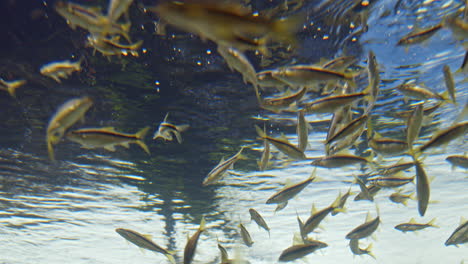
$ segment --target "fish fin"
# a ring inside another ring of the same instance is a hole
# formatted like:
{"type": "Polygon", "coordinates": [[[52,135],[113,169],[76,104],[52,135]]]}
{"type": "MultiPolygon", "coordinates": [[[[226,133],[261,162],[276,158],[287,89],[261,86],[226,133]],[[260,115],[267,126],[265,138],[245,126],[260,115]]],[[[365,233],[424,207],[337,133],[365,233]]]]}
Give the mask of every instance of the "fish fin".
{"type": "Polygon", "coordinates": [[[370,212],[368,212],[366,216],[365,223],[366,221],[366,223],[371,221],[372,219],[370,212]]]}
{"type": "Polygon", "coordinates": [[[258,134],[260,138],[264,138],[266,137],[266,133],[259,127],[256,125],[253,126],[255,127],[257,134],[258,134]]]}
{"type": "Polygon", "coordinates": [[[185,124],[184,125],[180,125],[176,126],[177,131],[182,132],[186,131],[190,126],[191,125],[185,124]]]}
{"type": "Polygon", "coordinates": [[[413,218],[411,218],[409,222],[410,223],[414,224],[415,222],[416,224],[416,220],[413,218]]]}
{"type": "Polygon", "coordinates": [[[427,225],[437,228],[439,228],[439,226],[434,224],[436,223],[435,222],[437,218],[433,218],[430,222],[427,223],[427,225]]]}
{"type": "Polygon", "coordinates": [[[315,204],[316,203],[313,203],[311,211],[311,215],[315,214],[317,211],[315,204]]]}
{"type": "Polygon", "coordinates": [[[176,138],[178,143],[181,144],[183,140],[182,141],[182,137],[181,135],[178,131],[174,131],[173,135],[174,134],[176,138]]]}
{"type": "Polygon", "coordinates": [[[138,140],[134,142],[139,145],[146,153],[150,155],[151,154],[149,149],[147,145],[142,140],[138,140]]]}
{"type": "Polygon", "coordinates": [[[166,258],[168,259],[171,264],[176,264],[176,262],[172,254],[165,254],[166,258]]]}
{"type": "Polygon", "coordinates": [[[200,231],[204,231],[206,228],[206,221],[204,216],[202,216],[202,218],[200,222],[199,229],[200,231]]]}
{"type": "Polygon", "coordinates": [[[167,117],[168,119],[169,112],[167,113],[166,114],[164,118],[163,122],[167,122],[167,117]]]}
{"type": "Polygon", "coordinates": [[[144,128],[140,130],[140,131],[135,134],[135,137],[139,140],[145,139],[144,138],[148,132],[150,128],[149,126],[148,126],[144,128]]]}
{"type": "Polygon", "coordinates": [[[121,145],[126,148],[129,148],[129,142],[122,142],[121,145]]]}
{"type": "Polygon", "coordinates": [[[114,152],[115,150],[115,149],[114,145],[107,145],[103,147],[105,148],[103,149],[107,149],[106,150],[114,152]]]}

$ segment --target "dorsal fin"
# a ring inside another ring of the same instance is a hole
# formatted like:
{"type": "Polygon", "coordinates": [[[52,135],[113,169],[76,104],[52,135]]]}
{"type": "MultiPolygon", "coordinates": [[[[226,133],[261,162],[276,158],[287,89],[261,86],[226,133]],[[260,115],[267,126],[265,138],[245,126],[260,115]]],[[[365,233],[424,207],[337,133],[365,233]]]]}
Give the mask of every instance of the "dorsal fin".
{"type": "Polygon", "coordinates": [[[143,237],[149,240],[152,240],[152,236],[148,234],[142,234],[143,237]]]}
{"type": "Polygon", "coordinates": [[[316,209],[315,203],[312,204],[311,215],[314,215],[317,211],[317,207],[316,209]]]}
{"type": "Polygon", "coordinates": [[[412,224],[416,223],[416,220],[413,218],[412,217],[409,221],[409,223],[413,223],[412,224]]]}
{"type": "Polygon", "coordinates": [[[368,212],[366,216],[365,223],[366,221],[366,223],[371,221],[372,219],[370,212],[368,212]]]}

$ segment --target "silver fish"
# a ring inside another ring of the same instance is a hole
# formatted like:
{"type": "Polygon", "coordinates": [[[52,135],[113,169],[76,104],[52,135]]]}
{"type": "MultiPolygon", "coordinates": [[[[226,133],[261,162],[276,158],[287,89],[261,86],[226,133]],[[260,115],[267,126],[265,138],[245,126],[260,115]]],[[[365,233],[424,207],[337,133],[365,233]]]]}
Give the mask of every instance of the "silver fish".
{"type": "Polygon", "coordinates": [[[251,218],[251,220],[254,220],[257,224],[257,225],[261,227],[265,230],[270,234],[270,229],[267,224],[263,217],[254,209],[252,208],[250,208],[249,211],[251,218]]]}
{"type": "Polygon", "coordinates": [[[182,142],[182,138],[181,133],[188,129],[190,125],[177,125],[177,126],[167,122],[167,120],[169,113],[167,113],[163,121],[159,126],[157,131],[154,133],[153,138],[155,140],[159,138],[161,138],[167,141],[172,141],[174,135],[178,143],[181,144],[182,142]]]}
{"type": "Polygon", "coordinates": [[[226,173],[228,169],[232,168],[235,162],[243,157],[241,154],[244,148],[245,147],[241,147],[241,148],[237,154],[226,160],[222,159],[221,160],[218,165],[213,168],[208,174],[201,185],[205,186],[211,185],[219,181],[226,173]]]}
{"type": "Polygon", "coordinates": [[[198,229],[191,237],[190,237],[185,246],[184,251],[183,264],[189,264],[192,262],[197,246],[198,240],[201,234],[205,229],[205,219],[203,216],[198,229]]]}

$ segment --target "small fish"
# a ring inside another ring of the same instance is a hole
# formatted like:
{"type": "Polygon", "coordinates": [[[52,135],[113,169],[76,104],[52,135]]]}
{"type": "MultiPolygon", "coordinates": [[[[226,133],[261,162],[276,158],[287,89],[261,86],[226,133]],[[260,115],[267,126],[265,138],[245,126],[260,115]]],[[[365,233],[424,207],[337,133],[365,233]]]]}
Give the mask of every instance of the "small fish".
{"type": "Polygon", "coordinates": [[[409,45],[421,43],[433,36],[436,32],[442,28],[442,24],[438,24],[436,25],[428,28],[422,29],[416,29],[403,37],[398,41],[397,45],[403,46],[404,45],[409,45]]]}
{"type": "Polygon", "coordinates": [[[255,69],[248,59],[243,53],[236,49],[232,47],[226,47],[219,45],[218,48],[218,52],[224,59],[228,65],[231,70],[234,70],[242,74],[244,83],[250,82],[254,87],[254,88],[258,101],[261,102],[260,95],[258,91],[258,84],[257,75],[255,69]]]}
{"type": "Polygon", "coordinates": [[[433,227],[438,228],[438,226],[434,225],[436,218],[433,219],[429,222],[425,224],[416,223],[415,219],[413,218],[411,218],[409,222],[396,225],[394,228],[405,233],[406,232],[416,231],[419,230],[424,229],[428,227],[433,227]]]}
{"type": "Polygon", "coordinates": [[[62,105],[58,109],[51,118],[48,125],[47,130],[46,140],[48,148],[49,157],[53,162],[54,156],[53,145],[57,144],[65,133],[65,131],[79,120],[84,120],[84,115],[93,104],[93,102],[90,97],[84,96],[85,97],[71,99],[67,101],[62,105]]]}
{"type": "MultiPolygon", "coordinates": [[[[435,104],[429,107],[423,109],[423,116],[428,116],[435,112],[438,108],[444,104],[444,102],[440,101],[435,104]]],[[[408,119],[414,112],[414,110],[407,110],[409,111],[404,111],[393,113],[392,115],[397,118],[404,119],[408,119]]]]}
{"type": "Polygon", "coordinates": [[[430,191],[429,180],[423,168],[421,163],[419,161],[415,160],[416,176],[416,190],[418,202],[418,211],[421,216],[424,216],[425,213],[429,202],[430,191]]]}
{"type": "MultiPolygon", "coordinates": [[[[372,98],[374,98],[374,102],[377,98],[379,93],[380,73],[379,66],[377,62],[375,54],[371,51],[369,51],[367,63],[368,65],[368,79],[370,91],[372,98]]],[[[368,109],[367,112],[370,112],[370,109],[368,109]]]]}
{"type": "Polygon", "coordinates": [[[298,114],[297,119],[297,130],[296,128],[298,139],[298,147],[301,151],[305,151],[307,147],[308,143],[309,125],[307,122],[303,111],[299,111],[298,114]]]}
{"type": "Polygon", "coordinates": [[[338,198],[329,206],[319,211],[316,210],[315,205],[313,205],[312,209],[312,213],[310,217],[304,222],[302,227],[301,234],[303,238],[316,229],[325,218],[326,216],[332,212],[338,212],[343,210],[338,208],[340,202],[339,195],[338,198]]]}
{"type": "Polygon", "coordinates": [[[445,243],[446,246],[454,245],[456,246],[459,244],[463,244],[468,242],[468,221],[462,218],[460,224],[454,231],[450,236],[445,243]]]}
{"type": "Polygon", "coordinates": [[[265,70],[260,72],[256,74],[258,82],[258,84],[262,87],[273,87],[279,89],[281,89],[288,85],[284,82],[273,77],[273,72],[277,70],[265,70]]]}
{"type": "Polygon", "coordinates": [[[407,201],[410,199],[414,200],[414,193],[408,194],[403,194],[399,191],[396,192],[391,194],[389,197],[390,200],[395,203],[400,203],[406,206],[407,206],[407,201]]]}
{"type": "Polygon", "coordinates": [[[438,147],[442,145],[448,144],[451,141],[466,134],[468,129],[468,122],[464,122],[457,124],[450,127],[438,133],[422,146],[419,148],[419,152],[423,152],[431,148],[438,147]]]}
{"type": "Polygon", "coordinates": [[[378,186],[382,188],[393,188],[402,186],[411,182],[413,182],[415,177],[400,177],[390,176],[388,177],[380,177],[368,179],[368,181],[370,184],[378,186]]]}
{"type": "Polygon", "coordinates": [[[185,246],[184,251],[183,264],[189,264],[192,262],[197,246],[198,241],[201,234],[205,229],[206,222],[204,217],[202,217],[198,230],[189,238],[185,246]]]}
{"type": "Polygon", "coordinates": [[[311,183],[315,178],[313,175],[315,174],[315,169],[314,172],[309,178],[304,181],[298,183],[284,188],[273,195],[266,201],[266,204],[281,204],[286,202],[291,199],[304,189],[307,185],[311,183]]]}
{"type": "Polygon", "coordinates": [[[252,246],[254,242],[251,237],[248,231],[243,224],[239,224],[240,232],[242,239],[245,245],[248,245],[246,246],[250,247],[252,246]]]}
{"type": "Polygon", "coordinates": [[[321,99],[316,100],[310,103],[304,104],[302,106],[302,111],[309,113],[321,114],[322,113],[333,113],[341,108],[346,106],[360,99],[361,99],[368,95],[365,93],[357,93],[355,94],[339,95],[326,97],[321,99]]]}
{"type": "MultiPolygon", "coordinates": [[[[264,139],[263,142],[264,147],[260,161],[258,161],[259,170],[262,171],[263,171],[268,167],[270,156],[270,145],[267,139],[264,139]]],[[[264,125],[264,132],[266,135],[266,128],[264,125]]]]}
{"type": "Polygon", "coordinates": [[[363,127],[366,123],[368,119],[368,116],[369,115],[365,114],[361,116],[360,117],[353,120],[337,132],[332,136],[325,141],[326,146],[327,145],[331,145],[330,144],[346,137],[357,131],[363,127]]]}
{"type": "Polygon", "coordinates": [[[261,103],[261,107],[267,109],[267,110],[278,111],[275,109],[279,108],[280,109],[285,108],[289,106],[293,103],[301,99],[305,94],[307,90],[307,88],[303,87],[303,88],[298,91],[298,92],[280,97],[269,99],[262,99],[261,103]]]}
{"type": "Polygon", "coordinates": [[[155,140],[159,138],[161,138],[165,140],[166,141],[172,141],[174,135],[178,143],[181,144],[182,142],[182,138],[181,133],[188,129],[190,125],[174,125],[167,122],[167,120],[169,113],[167,113],[163,121],[159,126],[157,131],[154,133],[153,138],[155,140]]]}
{"type": "Polygon", "coordinates": [[[61,79],[59,78],[68,78],[73,72],[77,71],[81,71],[81,63],[83,59],[83,58],[75,62],[72,62],[67,60],[65,61],[53,62],[43,65],[40,69],[40,73],[45,76],[49,77],[53,79],[59,83],[61,83],[61,79]]]}
{"type": "Polygon", "coordinates": [[[262,139],[266,139],[270,143],[274,145],[277,149],[286,155],[290,158],[296,160],[301,160],[306,159],[306,157],[303,151],[302,151],[297,147],[290,143],[285,139],[280,139],[267,136],[258,126],[254,126],[258,134],[262,139]]]}
{"type": "Polygon", "coordinates": [[[229,263],[229,259],[227,250],[218,242],[218,249],[220,250],[221,258],[221,264],[229,263]]]}
{"type": "Polygon", "coordinates": [[[261,227],[265,230],[270,234],[270,230],[267,224],[264,219],[255,209],[251,208],[250,207],[249,211],[251,218],[251,220],[254,220],[257,224],[257,225],[261,227]]]}
{"type": "Polygon", "coordinates": [[[419,104],[414,110],[414,111],[408,119],[407,122],[407,143],[411,151],[413,148],[413,142],[418,138],[420,131],[422,123],[423,117],[423,104],[419,104]]]}
{"type": "Polygon", "coordinates": [[[226,173],[228,169],[231,169],[236,161],[245,157],[241,154],[244,148],[245,147],[241,147],[241,148],[237,154],[226,160],[222,159],[221,160],[207,175],[202,184],[204,186],[212,185],[213,184],[219,181],[226,173]]]}
{"type": "Polygon", "coordinates": [[[376,152],[381,155],[388,156],[393,156],[401,154],[408,150],[408,143],[405,141],[395,139],[387,138],[372,138],[368,143],[371,148],[376,152]]]}
{"type": "Polygon", "coordinates": [[[130,242],[141,248],[143,248],[152,251],[164,254],[172,264],[176,263],[172,253],[153,242],[149,237],[132,230],[120,228],[117,228],[115,231],[120,235],[130,242]]]}
{"type": "Polygon", "coordinates": [[[359,246],[359,239],[351,239],[349,245],[350,248],[352,253],[355,255],[364,255],[366,254],[370,256],[375,259],[375,257],[371,252],[372,247],[372,243],[366,248],[365,249],[361,249],[359,246]]]}
{"type": "Polygon", "coordinates": [[[449,66],[448,65],[444,65],[443,70],[444,78],[447,90],[452,100],[452,102],[456,104],[456,97],[455,82],[451,71],[449,66]]]}
{"type": "Polygon", "coordinates": [[[359,164],[366,164],[370,162],[367,158],[362,157],[353,155],[345,154],[334,154],[336,155],[327,156],[313,160],[311,164],[315,166],[326,168],[339,168],[350,165],[359,164]]]}
{"type": "Polygon", "coordinates": [[[379,216],[371,220],[370,219],[370,215],[368,214],[366,221],[364,224],[362,224],[355,228],[346,235],[346,239],[361,239],[369,236],[373,233],[374,233],[378,226],[380,222],[380,220],[379,216]]]}
{"type": "Polygon", "coordinates": [[[6,81],[1,78],[0,79],[0,89],[3,90],[7,91],[10,95],[10,96],[15,97],[16,89],[17,89],[25,84],[26,84],[26,80],[20,80],[6,81]]]}
{"type": "Polygon", "coordinates": [[[462,155],[451,155],[453,156],[448,156],[445,160],[450,163],[453,165],[451,166],[457,166],[461,168],[468,169],[468,156],[462,155]]]}
{"type": "Polygon", "coordinates": [[[310,241],[309,243],[303,244],[294,245],[282,251],[281,255],[279,257],[278,261],[282,262],[286,262],[295,260],[303,257],[319,249],[324,248],[328,246],[326,243],[319,241],[314,240],[316,241],[310,241]]]}
{"type": "Polygon", "coordinates": [[[407,170],[413,167],[414,167],[414,162],[402,162],[400,161],[396,163],[396,164],[385,167],[382,167],[378,168],[377,173],[377,175],[381,175],[386,176],[392,175],[398,173],[398,172],[407,170]]]}
{"type": "Polygon", "coordinates": [[[414,82],[407,82],[396,87],[396,89],[402,93],[403,95],[419,100],[424,100],[433,99],[444,100],[446,99],[442,96],[430,90],[423,86],[419,85],[414,82]]]}
{"type": "Polygon", "coordinates": [[[87,39],[87,46],[94,48],[93,56],[96,50],[103,54],[101,55],[108,56],[114,56],[114,55],[118,56],[125,55],[129,54],[135,57],[139,56],[137,49],[139,49],[143,43],[143,40],[140,40],[134,43],[127,44],[123,44],[118,41],[119,37],[108,38],[101,36],[90,34],[87,39]]]}
{"type": "Polygon", "coordinates": [[[350,195],[352,195],[351,188],[349,188],[347,192],[343,195],[342,195],[340,190],[339,196],[335,199],[338,199],[332,204],[336,204],[336,209],[340,209],[338,210],[333,210],[331,213],[332,216],[334,216],[340,212],[346,212],[346,210],[344,207],[345,204],[350,195]]]}
{"type": "Polygon", "coordinates": [[[355,196],[354,201],[367,200],[373,201],[373,197],[375,196],[377,192],[381,190],[383,188],[373,185],[369,185],[371,186],[367,187],[361,182],[362,184],[365,189],[361,187],[361,184],[359,184],[361,188],[361,192],[359,194],[355,196]]]}
{"type": "Polygon", "coordinates": [[[169,24],[188,32],[196,34],[202,38],[211,40],[215,42],[219,45],[227,46],[236,48],[242,51],[247,50],[260,50],[266,54],[266,43],[270,40],[275,40],[280,41],[294,45],[297,41],[294,34],[302,24],[303,16],[296,16],[284,19],[272,19],[262,16],[254,16],[249,9],[240,4],[212,1],[204,1],[200,2],[194,1],[166,1],[148,9],[156,13],[169,24]]]}
{"type": "Polygon", "coordinates": [[[344,81],[348,82],[351,86],[355,87],[354,79],[354,75],[347,73],[338,72],[318,67],[307,65],[296,65],[292,66],[280,68],[276,71],[272,72],[272,76],[294,87],[304,87],[317,89],[317,84],[332,81],[344,81]]]}
{"type": "Polygon", "coordinates": [[[350,66],[358,61],[356,57],[354,56],[341,56],[323,63],[321,63],[321,68],[337,71],[342,71],[346,69],[350,66]]]}

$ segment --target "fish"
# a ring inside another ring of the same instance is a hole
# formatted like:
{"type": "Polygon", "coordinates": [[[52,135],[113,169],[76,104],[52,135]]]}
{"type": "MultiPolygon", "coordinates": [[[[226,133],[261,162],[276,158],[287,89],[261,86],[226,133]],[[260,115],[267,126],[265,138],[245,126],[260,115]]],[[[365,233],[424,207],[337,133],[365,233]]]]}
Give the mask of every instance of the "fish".
{"type": "Polygon", "coordinates": [[[283,19],[273,19],[259,15],[254,17],[251,11],[240,4],[214,1],[164,1],[156,6],[146,8],[149,10],[158,14],[161,19],[174,26],[182,30],[198,35],[203,39],[208,39],[213,41],[220,45],[233,47],[242,51],[249,50],[260,50],[262,53],[267,54],[266,43],[270,40],[277,40],[291,45],[295,45],[296,41],[295,33],[302,24],[303,16],[300,15],[283,19]]]}
{"type": "MultiPolygon", "coordinates": [[[[382,189],[381,187],[373,185],[371,185],[368,187],[365,186],[361,181],[362,185],[362,188],[360,183],[361,191],[358,195],[355,196],[354,201],[367,200],[373,201],[373,197],[377,194],[376,193],[382,189]],[[365,188],[365,189],[363,188],[364,186],[365,188]]],[[[357,182],[359,183],[359,181],[357,182]]]]}
{"type": "Polygon", "coordinates": [[[442,96],[432,91],[421,85],[419,85],[414,82],[407,82],[405,83],[400,85],[395,88],[404,95],[418,100],[426,100],[431,99],[444,100],[446,99],[442,96]]]}
{"type": "Polygon", "coordinates": [[[368,181],[370,184],[378,186],[382,188],[393,188],[402,186],[411,182],[413,182],[415,177],[402,177],[388,176],[386,177],[379,177],[368,179],[368,181]]]}
{"type": "Polygon", "coordinates": [[[383,138],[372,138],[369,142],[368,140],[368,145],[376,152],[381,155],[388,156],[393,156],[401,154],[407,151],[408,149],[408,143],[405,141],[389,138],[385,138],[381,137],[383,138]]]}
{"type": "Polygon", "coordinates": [[[166,141],[172,141],[174,135],[178,143],[181,144],[183,140],[182,139],[181,133],[188,129],[190,125],[174,125],[167,122],[167,120],[169,113],[167,113],[163,121],[159,126],[157,132],[156,130],[153,136],[153,140],[160,138],[164,139],[166,141]]]}
{"type": "Polygon", "coordinates": [[[273,77],[273,72],[277,70],[272,69],[274,70],[267,70],[261,71],[256,73],[257,81],[260,87],[273,87],[279,89],[281,89],[288,85],[284,82],[273,77]]]}
{"type": "Polygon", "coordinates": [[[336,200],[333,204],[337,203],[336,204],[335,208],[340,210],[333,210],[331,213],[332,216],[334,216],[339,213],[342,212],[346,212],[346,210],[344,207],[345,204],[350,195],[352,195],[351,188],[349,188],[347,192],[343,195],[342,195],[340,190],[339,196],[336,199],[336,200]]]}
{"type": "Polygon", "coordinates": [[[430,189],[429,180],[423,168],[421,163],[415,159],[416,179],[416,191],[418,202],[418,211],[421,216],[424,216],[428,206],[430,194],[430,189]]]}
{"type": "Polygon", "coordinates": [[[257,126],[255,126],[256,131],[260,138],[265,139],[270,143],[272,144],[280,151],[290,158],[296,160],[302,160],[306,159],[306,157],[303,151],[302,151],[297,147],[290,143],[285,139],[280,139],[267,136],[263,130],[262,130],[257,126]]]}
{"type": "Polygon", "coordinates": [[[297,128],[296,130],[298,138],[298,147],[301,151],[305,151],[307,147],[308,143],[309,125],[307,122],[303,111],[299,111],[297,117],[297,128]]]}
{"type": "Polygon", "coordinates": [[[354,56],[341,56],[334,59],[321,63],[321,67],[327,69],[337,71],[342,71],[358,61],[358,59],[354,56]]]}
{"type": "Polygon", "coordinates": [[[400,203],[406,206],[407,206],[407,201],[410,199],[414,200],[414,193],[408,194],[403,194],[399,191],[396,192],[391,194],[389,197],[390,200],[395,203],[400,203]]]}
{"type": "Polygon", "coordinates": [[[378,227],[380,222],[380,217],[378,216],[372,220],[371,221],[369,213],[364,224],[362,224],[355,228],[346,235],[346,239],[361,239],[369,236],[373,234],[378,227]]]}
{"type": "Polygon", "coordinates": [[[223,57],[225,61],[228,65],[231,70],[234,70],[242,74],[244,83],[250,82],[254,87],[255,93],[258,100],[261,104],[261,98],[258,89],[259,86],[255,69],[251,63],[245,55],[240,51],[235,48],[231,47],[227,47],[219,45],[218,48],[218,53],[223,57]]]}
{"type": "Polygon", "coordinates": [[[219,181],[227,172],[228,169],[232,169],[234,163],[240,159],[244,159],[245,158],[242,154],[244,147],[241,147],[241,149],[235,155],[225,161],[223,157],[218,164],[218,165],[213,168],[207,175],[204,180],[202,184],[204,186],[212,185],[219,181]]]}
{"type": "Polygon", "coordinates": [[[303,257],[313,252],[322,248],[328,247],[329,246],[325,243],[320,241],[314,240],[316,241],[310,241],[309,243],[303,244],[294,245],[282,251],[282,252],[279,257],[278,261],[282,262],[286,262],[295,260],[303,257]]]}
{"type": "Polygon", "coordinates": [[[274,212],[277,213],[275,212],[283,210],[288,204],[288,201],[284,201],[286,202],[278,203],[277,206],[278,207],[276,207],[274,212]]]}
{"type": "Polygon", "coordinates": [[[355,87],[354,79],[354,75],[349,73],[338,72],[326,69],[319,67],[307,65],[295,65],[293,66],[285,67],[277,69],[276,71],[272,72],[272,76],[294,87],[302,87],[313,88],[317,91],[317,84],[332,81],[344,81],[355,87]]]}
{"type": "Polygon", "coordinates": [[[332,136],[328,138],[325,142],[326,145],[330,145],[330,144],[346,137],[352,134],[360,129],[365,125],[367,121],[369,116],[365,114],[361,116],[360,117],[353,120],[342,128],[332,136]]]}
{"type": "MultiPolygon", "coordinates": [[[[260,161],[258,161],[259,170],[262,171],[263,171],[268,167],[270,156],[270,145],[267,139],[264,139],[263,142],[264,147],[260,161]]],[[[264,126],[264,132],[266,135],[266,126],[264,126]]]]}
{"type": "Polygon", "coordinates": [[[408,119],[407,122],[407,144],[410,150],[411,152],[413,148],[413,142],[418,138],[420,131],[422,123],[423,117],[423,104],[419,104],[414,110],[414,111],[408,119]]]}
{"type": "Polygon", "coordinates": [[[112,56],[116,55],[117,56],[130,54],[131,55],[137,57],[139,56],[138,49],[143,45],[143,39],[136,42],[127,44],[123,44],[119,42],[118,38],[114,37],[110,38],[103,37],[90,34],[87,38],[87,46],[94,48],[94,52],[99,51],[102,55],[107,56],[112,56]]]}
{"type": "Polygon", "coordinates": [[[229,259],[227,250],[218,242],[217,246],[220,251],[221,257],[221,264],[229,263],[229,259]]]}
{"type": "Polygon", "coordinates": [[[204,217],[202,217],[198,230],[189,238],[186,244],[184,249],[183,264],[191,264],[196,251],[198,241],[201,234],[205,229],[206,222],[204,217]]]}
{"type": "Polygon", "coordinates": [[[176,264],[174,257],[173,258],[173,253],[161,247],[152,241],[147,235],[143,235],[135,231],[128,229],[120,228],[115,229],[115,231],[120,235],[130,242],[141,248],[160,253],[164,254],[172,264],[176,264]]]}
{"type": "MultiPolygon", "coordinates": [[[[430,115],[435,112],[438,108],[444,104],[444,102],[440,101],[435,104],[429,107],[423,109],[423,116],[427,116],[430,115]]],[[[414,112],[414,110],[410,110],[408,111],[404,111],[393,113],[392,115],[397,118],[404,119],[408,119],[414,112]]]]}
{"type": "Polygon", "coordinates": [[[372,247],[372,243],[368,245],[368,247],[364,249],[360,248],[359,245],[359,239],[351,239],[349,245],[351,252],[355,255],[364,255],[366,254],[374,258],[375,260],[375,257],[371,252],[372,247]]]}
{"type": "Polygon", "coordinates": [[[84,120],[84,116],[86,112],[90,109],[93,104],[93,100],[87,96],[78,98],[74,98],[67,101],[59,107],[51,118],[48,124],[47,130],[46,139],[48,150],[49,158],[53,161],[55,160],[54,155],[53,145],[57,144],[63,136],[68,128],[69,128],[79,120],[84,120]]]}
{"type": "Polygon", "coordinates": [[[466,135],[468,128],[468,120],[467,122],[463,122],[452,126],[448,128],[441,131],[432,137],[431,139],[418,149],[418,153],[423,152],[429,149],[441,146],[449,143],[449,142],[454,140],[459,137],[466,135]]]}
{"type": "Polygon", "coordinates": [[[3,90],[7,91],[10,95],[10,96],[15,97],[16,91],[18,88],[26,84],[26,80],[19,79],[21,80],[5,81],[4,79],[0,78],[0,89],[3,90]]]}
{"type": "Polygon", "coordinates": [[[351,94],[331,96],[319,99],[312,102],[301,105],[301,109],[307,113],[323,114],[324,113],[333,113],[341,108],[351,104],[356,101],[363,98],[368,95],[365,93],[354,93],[356,94],[351,94]]]}
{"type": "Polygon", "coordinates": [[[339,212],[344,210],[338,208],[340,202],[339,195],[338,198],[329,206],[319,211],[316,210],[315,205],[313,205],[312,210],[311,216],[304,222],[302,227],[301,234],[305,240],[306,235],[314,231],[325,218],[326,216],[332,212],[339,212]]]}
{"type": "Polygon", "coordinates": [[[257,224],[260,228],[261,227],[268,232],[269,235],[270,233],[270,229],[267,224],[263,217],[254,209],[252,208],[250,208],[249,211],[251,218],[251,220],[254,220],[257,224]]]}
{"type": "Polygon", "coordinates": [[[444,79],[446,86],[448,92],[450,96],[453,103],[456,104],[456,97],[455,82],[451,71],[449,66],[448,65],[444,65],[443,69],[444,79]]]}
{"type": "Polygon", "coordinates": [[[465,169],[468,169],[468,156],[464,155],[450,155],[452,156],[448,156],[445,160],[450,163],[451,163],[453,167],[457,166],[465,169]]]}
{"type": "Polygon", "coordinates": [[[313,182],[315,178],[314,173],[315,175],[315,169],[313,173],[308,179],[293,185],[285,187],[267,199],[266,204],[282,204],[293,198],[295,196],[300,192],[312,182],[313,182]]]}
{"type": "Polygon", "coordinates": [[[408,34],[404,36],[398,41],[397,45],[402,46],[417,44],[421,43],[425,41],[434,35],[437,31],[441,29],[443,25],[442,23],[437,24],[437,25],[423,29],[417,28],[408,34]]]}
{"type": "Polygon", "coordinates": [[[66,1],[57,1],[54,7],[58,14],[59,14],[68,21],[67,22],[72,29],[75,29],[77,26],[89,31],[91,34],[105,37],[108,35],[122,35],[127,41],[131,42],[128,34],[130,27],[130,23],[121,24],[117,23],[110,17],[103,14],[98,8],[93,7],[89,7],[66,1]]]}
{"type": "MultiPolygon", "coordinates": [[[[367,63],[368,65],[367,70],[368,68],[368,78],[370,93],[375,102],[377,98],[379,93],[380,73],[378,62],[377,63],[376,57],[373,51],[369,51],[367,63]]],[[[368,109],[367,112],[370,112],[370,109],[368,109]]]]}
{"type": "Polygon", "coordinates": [[[289,94],[281,97],[264,99],[261,100],[261,107],[265,109],[275,111],[273,112],[278,112],[278,109],[281,109],[286,108],[303,97],[307,91],[307,88],[303,87],[303,88],[293,94],[289,94]]]}
{"type": "Polygon", "coordinates": [[[340,168],[346,166],[357,164],[366,164],[370,162],[371,161],[366,158],[362,157],[353,155],[345,154],[334,154],[336,155],[326,156],[316,159],[310,163],[312,164],[312,165],[325,168],[340,168]]]}
{"type": "Polygon", "coordinates": [[[398,173],[398,172],[407,170],[413,167],[414,167],[414,162],[402,162],[400,161],[396,163],[396,164],[384,167],[381,167],[377,169],[377,175],[381,175],[386,176],[392,175],[398,173]]]}
{"type": "Polygon", "coordinates": [[[243,224],[239,224],[240,232],[242,239],[245,245],[248,245],[246,246],[250,247],[252,246],[254,242],[251,237],[248,231],[243,224]]]}
{"type": "Polygon", "coordinates": [[[72,62],[68,60],[63,61],[53,62],[43,65],[40,69],[40,73],[45,76],[49,77],[55,80],[56,82],[61,83],[61,79],[59,78],[68,78],[73,72],[77,71],[81,71],[81,63],[83,59],[83,56],[81,59],[75,62],[72,62]]]}
{"type": "Polygon", "coordinates": [[[396,225],[394,228],[397,230],[404,232],[404,233],[407,232],[415,231],[427,228],[428,227],[433,227],[438,228],[438,226],[434,225],[436,218],[433,219],[429,222],[425,224],[416,223],[415,219],[413,218],[411,218],[409,222],[396,225]]]}
{"type": "Polygon", "coordinates": [[[446,241],[445,246],[455,245],[456,246],[459,244],[463,244],[468,242],[468,221],[462,218],[461,221],[460,225],[457,227],[446,241]]]}
{"type": "Polygon", "coordinates": [[[91,149],[98,148],[103,148],[109,151],[115,151],[115,146],[120,145],[128,148],[130,143],[134,143],[140,146],[146,153],[150,154],[149,149],[143,140],[151,127],[146,127],[134,134],[130,134],[118,132],[112,127],[104,127],[102,128],[85,128],[72,131],[68,132],[66,138],[72,141],[81,144],[83,148],[91,149]]]}

